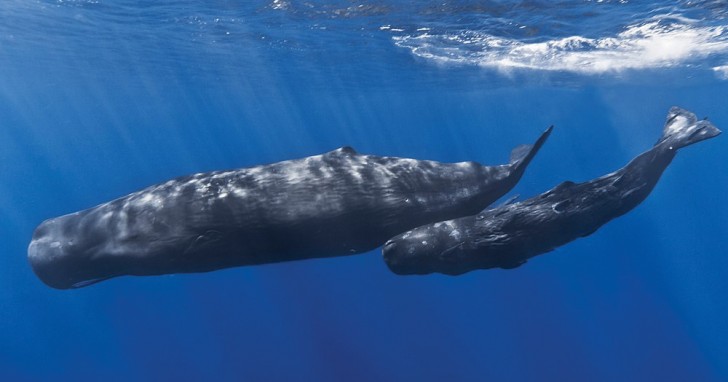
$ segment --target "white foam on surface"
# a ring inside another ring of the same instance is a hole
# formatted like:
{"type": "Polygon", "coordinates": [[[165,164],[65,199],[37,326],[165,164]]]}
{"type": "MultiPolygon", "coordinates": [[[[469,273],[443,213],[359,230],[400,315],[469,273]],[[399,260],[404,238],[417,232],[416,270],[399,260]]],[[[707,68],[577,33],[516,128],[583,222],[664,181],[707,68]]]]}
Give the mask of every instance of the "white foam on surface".
{"type": "MultiPolygon", "coordinates": [[[[672,23],[663,23],[666,16],[653,18],[645,22],[625,27],[623,31],[615,35],[596,38],[573,36],[538,42],[527,42],[474,31],[462,31],[457,33],[433,34],[429,32],[393,36],[396,45],[410,50],[414,55],[443,64],[477,65],[507,72],[514,69],[525,69],[574,72],[584,74],[599,74],[620,71],[676,67],[695,63],[710,56],[728,53],[728,30],[723,26],[699,26],[693,20],[671,16],[672,23]]],[[[712,68],[717,73],[728,77],[728,66],[712,68]]]]}

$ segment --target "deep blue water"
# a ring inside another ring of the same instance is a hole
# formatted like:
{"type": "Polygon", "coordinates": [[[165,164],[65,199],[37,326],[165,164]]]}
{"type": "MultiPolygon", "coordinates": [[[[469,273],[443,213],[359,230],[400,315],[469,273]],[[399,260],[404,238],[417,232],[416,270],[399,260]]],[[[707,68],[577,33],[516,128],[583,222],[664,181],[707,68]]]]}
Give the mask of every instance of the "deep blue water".
{"type": "Polygon", "coordinates": [[[26,261],[26,249],[35,226],[45,219],[86,208],[161,181],[189,173],[247,166],[317,154],[348,144],[365,153],[447,161],[505,162],[512,146],[531,142],[549,124],[557,128],[512,193],[531,197],[565,180],[583,181],[610,172],[651,146],[659,136],[669,106],[678,105],[710,118],[718,127],[728,128],[728,4],[724,1],[561,1],[275,1],[263,2],[203,1],[5,0],[0,11],[0,380],[102,380],[396,381],[571,380],[728,380],[728,260],[725,255],[728,220],[728,150],[723,136],[681,151],[646,203],[592,235],[534,259],[518,269],[477,271],[460,276],[399,277],[389,272],[378,251],[355,256],[232,269],[203,274],[119,278],[69,292],[49,289],[35,277],[26,261]]]}

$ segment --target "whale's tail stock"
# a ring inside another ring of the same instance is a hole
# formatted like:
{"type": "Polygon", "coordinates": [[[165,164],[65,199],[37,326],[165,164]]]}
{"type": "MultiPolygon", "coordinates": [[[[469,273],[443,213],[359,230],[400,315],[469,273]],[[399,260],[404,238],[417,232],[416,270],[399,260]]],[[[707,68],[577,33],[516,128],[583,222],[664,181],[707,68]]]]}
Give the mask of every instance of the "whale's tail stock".
{"type": "Polygon", "coordinates": [[[673,106],[668,113],[662,137],[655,145],[668,145],[670,149],[678,149],[719,135],[722,132],[706,119],[698,120],[695,114],[679,107],[673,106]]]}
{"type": "Polygon", "coordinates": [[[530,145],[521,145],[513,149],[510,155],[510,165],[514,166],[517,169],[525,169],[543,145],[553,130],[553,126],[550,126],[542,133],[534,144],[530,145]]]}

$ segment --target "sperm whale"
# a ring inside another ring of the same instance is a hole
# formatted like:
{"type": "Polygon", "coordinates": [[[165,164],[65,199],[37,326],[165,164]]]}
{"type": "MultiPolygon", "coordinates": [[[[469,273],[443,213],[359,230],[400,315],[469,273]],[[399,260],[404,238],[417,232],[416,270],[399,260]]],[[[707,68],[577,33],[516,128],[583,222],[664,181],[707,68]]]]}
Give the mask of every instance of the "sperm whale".
{"type": "Polygon", "coordinates": [[[210,271],[230,267],[361,253],[377,248],[394,235],[427,223],[477,213],[510,190],[522,176],[527,166],[552,131],[550,127],[531,145],[520,146],[512,151],[510,164],[487,166],[472,162],[449,163],[359,154],[348,146],[320,155],[248,168],[197,174],[173,179],[89,209],[44,221],[35,230],[28,249],[29,262],[37,276],[49,286],[61,289],[77,288],[110,278],[125,275],[153,275],[210,271]]]}
{"type": "Polygon", "coordinates": [[[470,216],[428,224],[400,234],[386,242],[383,248],[383,257],[390,270],[397,274],[421,274],[438,273],[457,275],[478,269],[499,268],[508,269],[518,267],[534,256],[545,253],[578,238],[590,235],[607,222],[626,213],[641,203],[652,191],[663,172],[671,162],[680,148],[717,136],[721,132],[707,120],[697,120],[694,114],[674,106],[669,112],[662,136],[653,148],[636,157],[624,167],[614,172],[584,183],[564,182],[545,193],[522,202],[508,204],[470,216]]]}

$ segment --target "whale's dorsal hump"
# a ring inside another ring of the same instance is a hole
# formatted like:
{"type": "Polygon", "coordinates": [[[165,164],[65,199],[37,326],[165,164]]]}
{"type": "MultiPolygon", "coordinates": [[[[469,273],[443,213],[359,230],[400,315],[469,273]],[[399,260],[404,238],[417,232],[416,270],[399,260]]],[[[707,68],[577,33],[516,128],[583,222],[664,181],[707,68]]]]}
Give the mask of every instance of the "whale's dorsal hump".
{"type": "Polygon", "coordinates": [[[334,155],[356,155],[358,154],[354,148],[350,146],[344,146],[329,152],[329,154],[334,155]]]}

